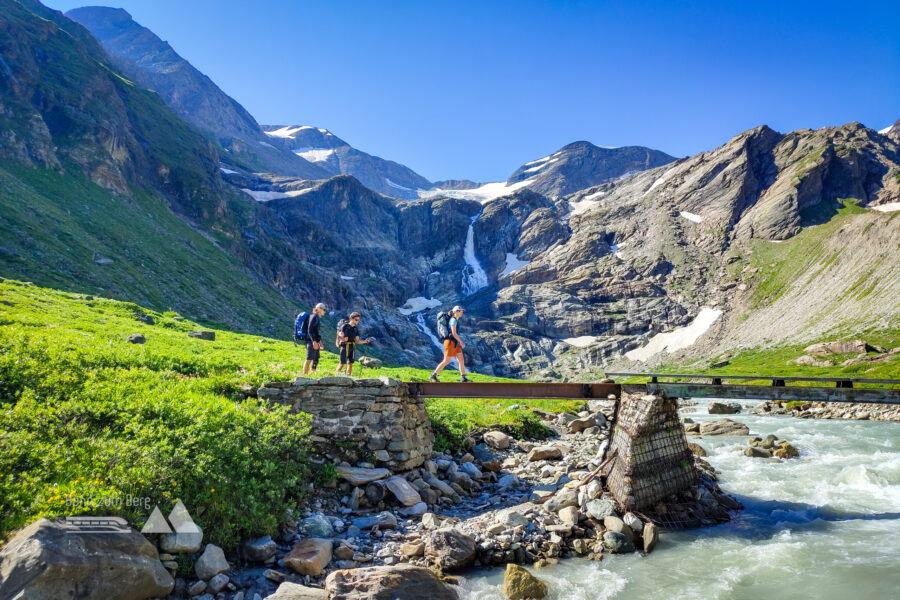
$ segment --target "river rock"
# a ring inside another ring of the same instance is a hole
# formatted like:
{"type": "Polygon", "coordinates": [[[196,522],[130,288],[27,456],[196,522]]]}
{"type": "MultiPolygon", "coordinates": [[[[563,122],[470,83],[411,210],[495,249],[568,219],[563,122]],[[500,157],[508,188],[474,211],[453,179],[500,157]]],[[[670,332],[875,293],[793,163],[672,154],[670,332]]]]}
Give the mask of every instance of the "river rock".
{"type": "Polygon", "coordinates": [[[607,517],[616,514],[616,509],[614,503],[605,498],[598,498],[589,501],[586,506],[586,509],[589,515],[596,520],[601,521],[607,517]]]}
{"type": "Polygon", "coordinates": [[[629,512],[624,515],[623,520],[626,526],[627,526],[634,532],[639,534],[643,529],[644,525],[642,521],[637,516],[630,512],[629,512]]]}
{"type": "Polygon", "coordinates": [[[699,429],[700,435],[710,435],[745,436],[749,435],[749,428],[747,425],[727,419],[720,419],[722,420],[701,423],[699,429]]]}
{"type": "Polygon", "coordinates": [[[651,553],[657,544],[659,538],[658,527],[654,524],[649,522],[644,525],[642,536],[643,540],[643,548],[645,553],[651,553]]]}
{"type": "Polygon", "coordinates": [[[687,445],[689,449],[690,449],[694,456],[699,457],[706,457],[707,453],[703,447],[696,443],[688,442],[687,445]]]}
{"type": "Polygon", "coordinates": [[[421,498],[418,492],[405,478],[399,476],[395,476],[388,479],[385,483],[386,486],[399,502],[405,506],[409,507],[417,504],[421,502],[421,498]]]}
{"type": "Polygon", "coordinates": [[[211,578],[208,584],[207,591],[212,594],[216,594],[224,588],[229,582],[229,577],[223,573],[220,573],[211,578]]]}
{"type": "Polygon", "coordinates": [[[771,458],[772,454],[769,450],[759,447],[749,446],[744,451],[744,455],[749,457],[766,458],[771,458]]]}
{"type": "Polygon", "coordinates": [[[424,555],[425,547],[424,543],[418,542],[409,542],[401,545],[401,551],[405,556],[409,557],[413,557],[420,556],[424,555]]]}
{"type": "Polygon", "coordinates": [[[425,502],[420,501],[416,504],[410,507],[404,508],[398,511],[402,516],[409,517],[420,516],[426,513],[428,508],[425,502]]]}
{"type": "Polygon", "coordinates": [[[613,553],[627,553],[634,552],[635,548],[631,541],[623,534],[619,532],[607,531],[603,535],[603,545],[613,553]]]}
{"type": "Polygon", "coordinates": [[[374,515],[356,518],[351,521],[352,525],[362,530],[369,529],[377,526],[381,529],[392,529],[397,527],[398,522],[396,517],[391,512],[385,511],[374,515]]]}
{"type": "Polygon", "coordinates": [[[18,598],[30,600],[58,600],[62,598],[102,598],[106,600],[139,600],[167,596],[174,588],[174,580],[159,560],[156,547],[134,529],[121,533],[72,533],[62,523],[41,519],[17,532],[0,551],[0,598],[18,598]]]}
{"type": "Polygon", "coordinates": [[[594,418],[589,416],[590,417],[581,418],[573,420],[568,423],[568,429],[570,433],[579,433],[584,431],[587,429],[595,426],[595,422],[594,418]]]}
{"type": "Polygon", "coordinates": [[[433,513],[429,512],[422,515],[421,524],[426,529],[435,529],[439,528],[440,524],[440,519],[433,513]]]}
{"type": "Polygon", "coordinates": [[[631,529],[625,524],[623,520],[616,516],[608,516],[604,518],[604,527],[609,531],[620,533],[626,537],[633,545],[636,541],[636,537],[631,529]]]}
{"type": "Polygon", "coordinates": [[[288,582],[282,582],[279,586],[275,593],[266,597],[265,600],[328,600],[328,592],[323,589],[304,586],[296,583],[288,582]]]}
{"type": "Polygon", "coordinates": [[[245,540],[242,545],[242,552],[245,559],[250,562],[264,563],[274,557],[277,548],[276,544],[269,535],[261,537],[245,540]]]}
{"type": "Polygon", "coordinates": [[[471,452],[479,462],[484,463],[493,461],[497,460],[495,455],[488,449],[487,445],[483,444],[478,444],[472,447],[471,452]]]}
{"type": "Polygon", "coordinates": [[[428,560],[444,571],[450,571],[464,568],[473,562],[476,555],[476,544],[473,538],[459,530],[454,528],[442,528],[433,532],[426,538],[425,555],[428,560]]]}
{"type": "Polygon", "coordinates": [[[389,477],[391,473],[388,469],[384,468],[367,469],[365,468],[339,466],[335,468],[337,469],[338,477],[347,481],[352,485],[357,486],[363,486],[368,483],[389,477]]]}
{"type": "Polygon", "coordinates": [[[532,462],[542,460],[557,460],[562,459],[563,454],[560,448],[555,446],[538,446],[531,450],[528,455],[528,460],[532,462]]]}
{"type": "Polygon", "coordinates": [[[546,510],[550,512],[556,513],[564,508],[577,505],[577,492],[571,488],[562,488],[552,497],[544,503],[546,510]]]}
{"type": "Polygon", "coordinates": [[[425,480],[431,487],[435,489],[439,492],[444,496],[451,497],[457,494],[456,492],[450,485],[434,476],[431,476],[425,480]]]}
{"type": "Polygon", "coordinates": [[[334,537],[334,530],[331,521],[321,513],[317,513],[301,521],[299,529],[306,537],[326,538],[334,537]]]}
{"type": "Polygon", "coordinates": [[[412,600],[417,599],[440,600],[458,600],[458,594],[454,588],[438,579],[432,572],[425,568],[403,564],[392,566],[383,566],[359,568],[335,571],[328,576],[325,583],[325,591],[332,600],[412,600]]]}
{"type": "Polygon", "coordinates": [[[284,565],[297,574],[318,577],[322,575],[326,566],[332,561],[332,544],[331,540],[316,538],[309,538],[298,542],[284,558],[284,565]]]}
{"type": "Polygon", "coordinates": [[[741,412],[741,404],[734,402],[724,402],[714,401],[709,403],[708,410],[708,414],[736,414],[741,412]]]}
{"type": "Polygon", "coordinates": [[[579,511],[577,506],[573,505],[564,508],[557,512],[560,519],[564,524],[575,525],[579,522],[579,511]]]}
{"type": "Polygon", "coordinates": [[[470,462],[465,462],[460,466],[460,470],[466,474],[471,478],[475,480],[481,479],[483,475],[481,471],[474,463],[470,462]]]}
{"type": "Polygon", "coordinates": [[[508,563],[505,570],[503,589],[505,596],[510,600],[539,600],[545,598],[547,594],[547,585],[522,567],[513,563],[508,563]]]}
{"type": "Polygon", "coordinates": [[[208,580],[220,573],[227,572],[230,568],[229,564],[226,560],[223,549],[213,544],[207,544],[203,554],[198,558],[194,564],[195,572],[198,578],[202,580],[208,580]]]}
{"type": "Polygon", "coordinates": [[[195,524],[196,531],[186,531],[180,532],[176,531],[171,533],[161,535],[159,541],[160,549],[164,552],[172,554],[186,553],[191,554],[199,551],[202,545],[203,533],[202,529],[195,524]]]}
{"type": "Polygon", "coordinates": [[[483,437],[486,444],[491,447],[498,450],[504,450],[510,448],[510,436],[501,431],[494,430],[485,433],[483,437]]]}
{"type": "Polygon", "coordinates": [[[792,458],[799,457],[799,453],[797,449],[788,442],[782,442],[779,448],[774,451],[773,455],[779,458],[792,458]]]}

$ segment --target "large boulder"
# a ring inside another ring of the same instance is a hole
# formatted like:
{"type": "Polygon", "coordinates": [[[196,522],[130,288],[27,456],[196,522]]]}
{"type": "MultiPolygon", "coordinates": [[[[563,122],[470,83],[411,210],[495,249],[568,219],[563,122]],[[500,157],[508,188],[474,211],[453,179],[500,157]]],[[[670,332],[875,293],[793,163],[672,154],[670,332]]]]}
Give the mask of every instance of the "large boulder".
{"type": "Polygon", "coordinates": [[[295,544],[291,550],[284,558],[284,565],[294,572],[303,575],[309,575],[313,577],[318,577],[322,575],[326,566],[332,561],[332,544],[331,540],[316,538],[307,538],[295,544]]]}
{"type": "Polygon", "coordinates": [[[265,600],[328,600],[328,594],[326,590],[318,588],[313,588],[290,582],[282,582],[279,586],[275,593],[266,597],[265,600]]]}
{"type": "Polygon", "coordinates": [[[494,430],[486,433],[483,436],[485,444],[493,448],[500,450],[508,449],[510,446],[510,437],[502,431],[494,430]]]}
{"type": "Polygon", "coordinates": [[[586,506],[586,510],[591,517],[599,521],[603,521],[606,517],[611,516],[616,514],[616,508],[613,502],[606,498],[599,498],[588,501],[586,506]]]}
{"type": "Polygon", "coordinates": [[[418,491],[404,478],[399,476],[395,476],[388,479],[385,484],[388,489],[401,504],[408,507],[413,506],[422,501],[418,491]]]}
{"type": "Polygon", "coordinates": [[[632,542],[622,533],[611,531],[606,531],[603,535],[603,545],[612,553],[627,553],[634,552],[635,548],[632,542]]]}
{"type": "Polygon", "coordinates": [[[173,554],[185,553],[190,554],[197,552],[202,547],[203,531],[199,526],[194,525],[195,531],[177,531],[162,535],[159,540],[159,546],[163,552],[173,554]]]}
{"type": "Polygon", "coordinates": [[[208,330],[197,330],[188,332],[188,336],[194,338],[210,341],[215,341],[215,332],[208,330]]]}
{"type": "Polygon", "coordinates": [[[727,402],[713,401],[709,403],[708,410],[708,414],[736,414],[741,412],[741,405],[736,402],[727,402]]]}
{"type": "Polygon", "coordinates": [[[454,588],[438,579],[432,572],[425,568],[402,564],[394,566],[382,566],[340,570],[331,573],[326,579],[325,588],[331,600],[418,600],[426,598],[430,600],[458,600],[458,594],[454,588]]]}
{"type": "Polygon", "coordinates": [[[542,460],[557,460],[562,459],[563,455],[562,451],[559,447],[553,446],[539,446],[531,450],[528,455],[528,460],[532,462],[542,460]]]}
{"type": "Polygon", "coordinates": [[[503,589],[504,593],[509,600],[539,600],[545,598],[547,594],[547,585],[542,581],[520,566],[512,563],[508,563],[505,570],[503,589]]]}
{"type": "Polygon", "coordinates": [[[709,422],[704,422],[700,424],[699,431],[700,435],[707,435],[744,436],[749,435],[749,428],[747,425],[733,421],[729,419],[721,419],[721,420],[709,422]]]}
{"type": "Polygon", "coordinates": [[[207,544],[203,553],[194,564],[196,574],[199,579],[204,580],[208,580],[220,573],[227,572],[230,568],[229,564],[226,559],[222,548],[213,544],[207,544]]]}
{"type": "Polygon", "coordinates": [[[338,477],[345,480],[353,486],[362,486],[371,482],[389,477],[391,473],[388,469],[384,468],[370,469],[353,467],[339,466],[335,468],[337,469],[338,477]]]}
{"type": "Polygon", "coordinates": [[[425,557],[431,562],[444,571],[451,571],[465,568],[474,561],[477,552],[475,540],[466,534],[454,528],[442,528],[433,532],[426,538],[425,557]]]}
{"type": "Polygon", "coordinates": [[[827,356],[831,354],[863,354],[867,352],[869,347],[867,343],[863,340],[852,340],[850,341],[836,341],[820,343],[809,346],[804,349],[804,353],[812,354],[818,356],[827,356]]]}
{"type": "Polygon", "coordinates": [[[643,548],[645,553],[651,553],[658,543],[659,537],[658,529],[656,525],[648,522],[644,527],[642,534],[643,548]]]}
{"type": "Polygon", "coordinates": [[[135,530],[119,533],[84,533],[68,530],[63,522],[41,519],[19,531],[0,551],[0,598],[18,598],[30,600],[57,600],[61,598],[76,598],[114,600],[139,600],[167,596],[174,588],[174,580],[160,561],[155,546],[135,530]]]}
{"type": "Polygon", "coordinates": [[[249,562],[263,563],[273,558],[277,550],[277,546],[271,536],[267,535],[262,537],[245,540],[241,546],[244,558],[249,562]]]}
{"type": "Polygon", "coordinates": [[[334,530],[331,521],[321,513],[316,513],[302,520],[299,529],[306,537],[325,538],[331,538],[334,534],[334,530]]]}

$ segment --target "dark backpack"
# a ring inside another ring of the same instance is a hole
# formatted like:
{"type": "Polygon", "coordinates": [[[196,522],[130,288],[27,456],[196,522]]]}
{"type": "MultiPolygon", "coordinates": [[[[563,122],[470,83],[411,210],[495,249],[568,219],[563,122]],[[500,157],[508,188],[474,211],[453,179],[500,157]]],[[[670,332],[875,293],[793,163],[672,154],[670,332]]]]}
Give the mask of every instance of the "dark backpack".
{"type": "Polygon", "coordinates": [[[336,339],[335,343],[336,347],[340,347],[342,339],[342,331],[345,326],[350,323],[348,319],[340,319],[337,325],[336,335],[336,339]]]}
{"type": "Polygon", "coordinates": [[[296,342],[305,341],[308,339],[308,328],[311,314],[307,312],[302,312],[296,316],[295,322],[294,339],[296,342]]]}
{"type": "Polygon", "coordinates": [[[451,339],[452,335],[450,324],[451,315],[447,312],[440,312],[437,316],[437,329],[438,337],[442,340],[451,339]]]}

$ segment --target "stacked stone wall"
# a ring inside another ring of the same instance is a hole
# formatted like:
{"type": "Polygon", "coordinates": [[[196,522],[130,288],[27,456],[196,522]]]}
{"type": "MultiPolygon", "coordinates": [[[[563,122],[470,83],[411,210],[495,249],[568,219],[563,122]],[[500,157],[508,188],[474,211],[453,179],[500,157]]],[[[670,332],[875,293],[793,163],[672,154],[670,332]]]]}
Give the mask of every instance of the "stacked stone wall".
{"type": "Polygon", "coordinates": [[[320,379],[297,378],[292,382],[270,382],[257,389],[257,396],[271,403],[290,406],[293,412],[303,412],[312,415],[312,441],[316,443],[317,452],[336,462],[344,461],[354,464],[360,461],[373,461],[378,465],[398,472],[420,466],[432,454],[433,434],[423,400],[411,397],[406,383],[384,377],[377,379],[353,379],[345,377],[325,377],[320,379]]]}

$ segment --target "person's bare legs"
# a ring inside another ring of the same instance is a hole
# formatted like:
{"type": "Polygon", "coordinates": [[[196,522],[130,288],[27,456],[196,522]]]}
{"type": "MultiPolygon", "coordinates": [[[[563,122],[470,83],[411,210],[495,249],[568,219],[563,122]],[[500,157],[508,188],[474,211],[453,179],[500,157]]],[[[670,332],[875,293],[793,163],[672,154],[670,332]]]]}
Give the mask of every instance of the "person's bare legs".
{"type": "Polygon", "coordinates": [[[464,358],[462,353],[461,353],[456,357],[458,362],[460,372],[462,377],[465,377],[465,369],[464,358]]]}
{"type": "Polygon", "coordinates": [[[303,369],[303,373],[304,375],[308,375],[310,371],[312,362],[313,361],[307,360],[304,365],[303,369]]]}
{"type": "Polygon", "coordinates": [[[438,364],[433,373],[436,375],[440,373],[446,366],[450,364],[452,357],[445,356],[443,360],[438,364]]]}

